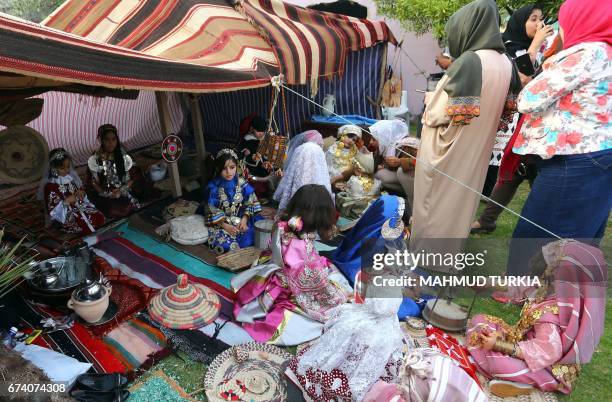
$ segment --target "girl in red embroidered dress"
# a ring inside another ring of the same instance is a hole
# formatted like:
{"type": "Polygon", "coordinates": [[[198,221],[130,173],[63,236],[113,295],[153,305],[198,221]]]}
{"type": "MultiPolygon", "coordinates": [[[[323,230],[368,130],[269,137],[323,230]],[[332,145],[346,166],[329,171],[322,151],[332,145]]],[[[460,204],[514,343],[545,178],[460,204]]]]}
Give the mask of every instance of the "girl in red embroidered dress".
{"type": "Polygon", "coordinates": [[[63,231],[70,233],[79,233],[88,234],[92,233],[105,222],[105,217],[89,200],[83,189],[81,180],[71,165],[71,158],[67,151],[61,147],[51,151],[49,159],[49,173],[43,177],[41,187],[44,192],[44,198],[46,210],[51,220],[60,223],[63,231]]]}

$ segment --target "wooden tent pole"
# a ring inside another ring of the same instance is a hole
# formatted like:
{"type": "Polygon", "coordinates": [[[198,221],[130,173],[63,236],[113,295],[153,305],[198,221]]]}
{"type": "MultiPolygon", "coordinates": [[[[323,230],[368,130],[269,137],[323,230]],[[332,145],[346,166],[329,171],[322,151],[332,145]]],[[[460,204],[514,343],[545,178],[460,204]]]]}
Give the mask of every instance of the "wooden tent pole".
{"type": "MultiPolygon", "coordinates": [[[[160,123],[164,137],[169,134],[171,134],[170,116],[167,104],[167,94],[164,92],[155,92],[159,118],[160,119],[160,123]]],[[[182,190],[177,162],[173,163],[169,163],[170,175],[172,186],[172,193],[175,198],[182,196],[182,190]]]]}
{"type": "MultiPolygon", "coordinates": [[[[386,76],[387,68],[388,43],[385,43],[384,45],[382,61],[381,74],[381,80],[379,88],[378,95],[376,101],[376,115],[378,120],[380,120],[382,116],[381,111],[382,113],[381,107],[382,103],[383,91],[386,76]]],[[[396,47],[396,51],[400,51],[397,49],[396,47]]]]}
{"type": "MultiPolygon", "coordinates": [[[[189,96],[191,113],[195,139],[198,156],[198,166],[203,169],[206,156],[205,140],[204,138],[203,123],[201,111],[199,107],[198,95],[194,94],[190,94],[189,96]]],[[[201,175],[202,177],[205,171],[201,170],[201,175]]]]}

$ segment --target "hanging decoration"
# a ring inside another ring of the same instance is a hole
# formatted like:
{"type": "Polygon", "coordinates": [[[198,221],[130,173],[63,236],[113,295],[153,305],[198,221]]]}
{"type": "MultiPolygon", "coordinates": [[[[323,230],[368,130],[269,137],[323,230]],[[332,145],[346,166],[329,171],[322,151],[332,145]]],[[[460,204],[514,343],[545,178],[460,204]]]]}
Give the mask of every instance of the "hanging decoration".
{"type": "Polygon", "coordinates": [[[169,135],[165,137],[161,147],[162,156],[165,161],[169,163],[173,163],[177,161],[181,156],[183,148],[182,140],[177,136],[173,134],[169,134],[169,135]]]}

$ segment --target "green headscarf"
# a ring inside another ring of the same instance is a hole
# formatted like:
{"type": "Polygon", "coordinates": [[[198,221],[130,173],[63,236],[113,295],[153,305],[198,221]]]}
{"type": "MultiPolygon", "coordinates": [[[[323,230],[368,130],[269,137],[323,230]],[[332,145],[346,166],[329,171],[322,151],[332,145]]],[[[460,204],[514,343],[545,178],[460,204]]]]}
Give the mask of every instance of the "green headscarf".
{"type": "MultiPolygon", "coordinates": [[[[455,126],[469,124],[471,119],[480,115],[480,98],[482,86],[482,67],[480,59],[475,52],[482,49],[494,50],[500,53],[504,53],[505,49],[500,31],[498,9],[494,0],[475,0],[456,11],[449,19],[445,27],[450,55],[455,59],[447,71],[448,80],[444,88],[448,95],[447,112],[455,126]]],[[[512,82],[516,82],[514,76],[512,82]]]]}

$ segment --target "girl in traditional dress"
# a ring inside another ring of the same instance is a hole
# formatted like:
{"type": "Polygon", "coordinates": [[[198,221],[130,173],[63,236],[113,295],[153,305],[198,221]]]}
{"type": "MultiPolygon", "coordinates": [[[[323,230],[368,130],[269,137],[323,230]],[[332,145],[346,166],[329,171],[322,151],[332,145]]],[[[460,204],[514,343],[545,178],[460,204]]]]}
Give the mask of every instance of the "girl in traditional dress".
{"type": "MultiPolygon", "coordinates": [[[[404,339],[397,313],[402,303],[402,289],[394,286],[370,286],[377,281],[372,280],[359,289],[356,286],[356,303],[340,305],[329,312],[329,318],[325,325],[323,335],[310,346],[300,351],[290,363],[286,373],[291,380],[302,389],[305,399],[312,401],[330,401],[343,402],[362,401],[371,386],[379,380],[390,382],[397,381],[404,350],[404,339]]],[[[385,223],[380,224],[385,227],[386,246],[385,250],[393,253],[398,250],[396,246],[404,247],[401,215],[402,211],[398,208],[401,201],[397,201],[393,212],[385,223]]],[[[388,264],[381,270],[372,270],[372,274],[390,279],[396,278],[399,271],[397,264],[388,264]]],[[[364,259],[364,269],[372,267],[371,261],[364,259]]],[[[370,249],[359,250],[369,255],[370,249]]],[[[390,204],[396,201],[388,198],[390,204]]]]}
{"type": "Polygon", "coordinates": [[[271,262],[245,271],[232,279],[232,287],[236,294],[234,313],[236,318],[256,341],[288,345],[295,345],[318,337],[330,309],[346,302],[350,287],[346,281],[328,259],[319,255],[315,247],[315,239],[318,235],[324,239],[330,238],[336,217],[334,205],[328,190],[320,185],[311,184],[301,187],[292,198],[273,231],[271,245],[272,253],[271,262]]]}
{"type": "Polygon", "coordinates": [[[64,232],[90,234],[105,223],[105,217],[89,200],[82,187],[81,179],[71,166],[71,158],[67,151],[61,147],[51,151],[49,158],[49,166],[48,173],[43,176],[39,192],[44,195],[45,206],[51,220],[60,223],[64,232]]]}
{"type": "Polygon", "coordinates": [[[238,161],[238,155],[231,149],[223,149],[217,154],[215,161],[216,177],[207,184],[204,209],[205,222],[209,230],[208,245],[216,252],[220,254],[232,250],[253,246],[254,242],[254,222],[262,218],[258,215],[261,210],[261,206],[253,189],[237,171],[238,161]]]}
{"type": "Polygon", "coordinates": [[[274,195],[274,199],[279,202],[279,211],[285,208],[296,192],[303,186],[309,184],[316,184],[324,186],[328,191],[331,197],[331,188],[327,166],[325,163],[325,155],[320,145],[315,142],[306,142],[298,147],[292,155],[291,159],[274,195]]]}
{"type": "Polygon", "coordinates": [[[513,396],[530,392],[531,385],[546,391],[559,391],[566,394],[571,392],[573,383],[579,374],[582,365],[590,361],[603,333],[606,297],[607,266],[601,249],[572,240],[561,240],[550,243],[543,247],[534,268],[534,274],[541,274],[542,288],[523,290],[530,297],[524,306],[518,323],[513,326],[496,317],[480,314],[473,317],[468,327],[467,335],[469,350],[480,372],[491,378],[498,378],[506,381],[491,381],[491,392],[501,396],[513,396]]]}
{"type": "Polygon", "coordinates": [[[87,179],[88,193],[96,205],[103,211],[105,215],[114,218],[119,218],[127,216],[134,210],[140,208],[139,200],[133,195],[133,187],[135,183],[129,171],[136,165],[120,143],[116,127],[111,124],[106,124],[99,127],[97,136],[102,146],[88,159],[88,175],[87,179]]]}

